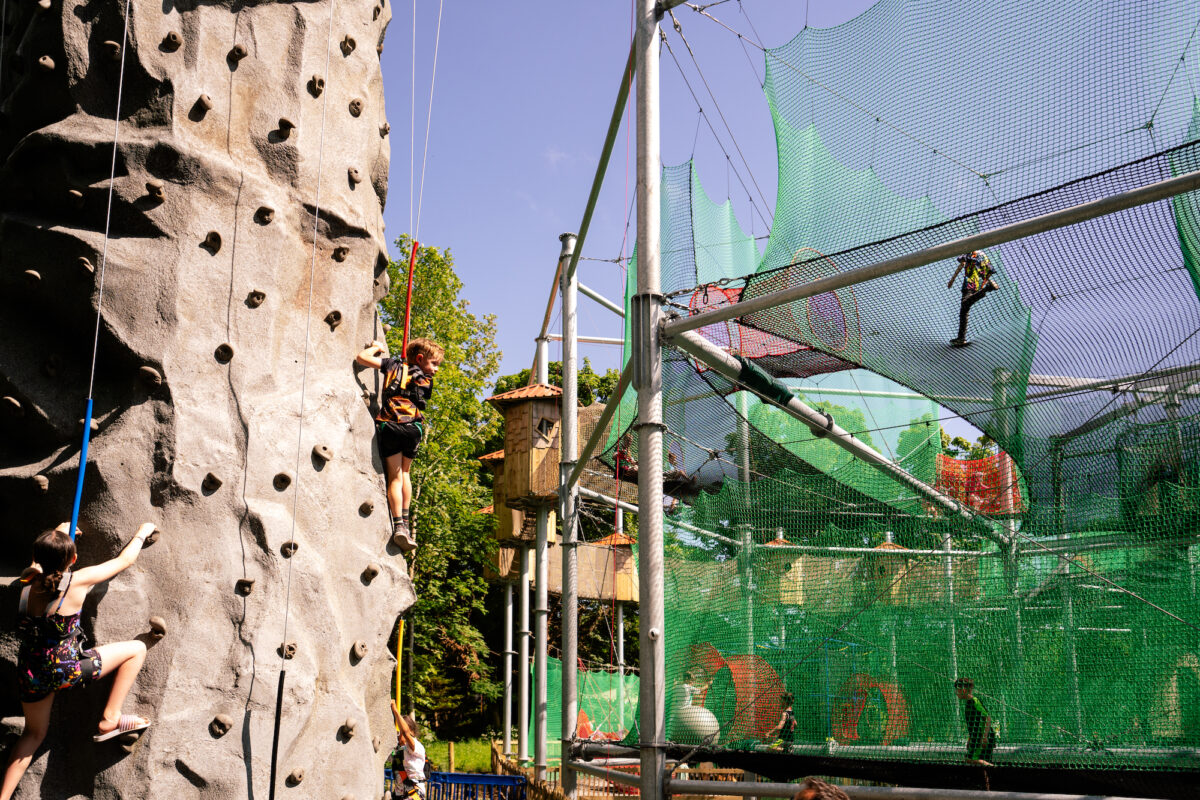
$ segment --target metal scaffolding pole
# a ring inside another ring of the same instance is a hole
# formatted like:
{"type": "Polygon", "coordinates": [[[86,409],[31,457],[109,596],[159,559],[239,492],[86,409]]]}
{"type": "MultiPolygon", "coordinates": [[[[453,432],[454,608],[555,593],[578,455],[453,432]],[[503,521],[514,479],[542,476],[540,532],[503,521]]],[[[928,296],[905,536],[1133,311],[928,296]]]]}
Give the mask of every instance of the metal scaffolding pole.
{"type": "Polygon", "coordinates": [[[662,352],[658,332],[662,303],[660,265],[661,207],[661,169],[659,115],[659,31],[660,7],[657,0],[636,0],[637,113],[636,118],[637,293],[631,305],[634,359],[634,385],[638,393],[638,448],[640,647],[639,731],[641,800],[663,800],[663,777],[665,761],[665,684],[663,567],[662,406],[662,352]]]}
{"type": "Polygon", "coordinates": [[[545,781],[547,765],[547,710],[548,610],[548,557],[549,509],[542,505],[536,513],[534,636],[535,652],[534,675],[534,757],[535,779],[545,781]]]}
{"type": "MultiPolygon", "coordinates": [[[[999,532],[994,523],[974,510],[915,477],[893,461],[856,438],[835,423],[832,416],[812,408],[793,395],[784,403],[743,384],[743,388],[753,391],[768,402],[808,425],[816,437],[823,437],[954,515],[974,524],[982,530],[987,538],[1006,544],[1008,539],[999,532]]],[[[726,351],[694,332],[682,332],[670,339],[672,344],[732,381],[741,382],[743,363],[726,351]]]]}
{"type": "Polygon", "coordinates": [[[673,320],[664,327],[664,335],[669,337],[802,299],[822,294],[873,279],[909,270],[976,250],[981,250],[1021,238],[1064,227],[1098,217],[1157,201],[1200,188],[1200,171],[1195,171],[1119,194],[1071,207],[876,263],[791,288],[759,296],[710,311],[673,320]]]}
{"type": "Polygon", "coordinates": [[[512,755],[512,736],[511,732],[512,722],[513,664],[513,626],[514,620],[513,597],[513,586],[511,582],[505,582],[505,612],[503,665],[504,683],[503,706],[503,751],[505,755],[512,755]]]}
{"type": "Polygon", "coordinates": [[[524,763],[529,760],[530,676],[529,646],[530,642],[530,608],[531,550],[528,546],[520,546],[518,553],[520,564],[519,603],[519,632],[517,673],[518,691],[518,760],[524,763]]]}
{"type": "MultiPolygon", "coordinates": [[[[560,466],[562,537],[561,647],[562,653],[561,708],[561,753],[566,757],[577,726],[577,686],[578,622],[577,545],[579,539],[578,486],[568,486],[565,481],[573,469],[578,454],[578,280],[576,275],[564,269],[561,289],[563,354],[562,363],[562,410],[560,466]]],[[[561,790],[568,800],[576,800],[576,777],[573,770],[561,769],[561,790]]],[[[560,235],[561,244],[560,263],[566,264],[574,253],[576,237],[572,232],[560,235]]]]}
{"type": "Polygon", "coordinates": [[[581,283],[578,286],[580,292],[605,308],[611,311],[622,318],[625,318],[625,311],[623,307],[615,302],[610,300],[595,290],[581,283]]]}
{"type": "MultiPolygon", "coordinates": [[[[842,790],[853,800],[1135,800],[1128,797],[1111,797],[1091,795],[1037,793],[1033,794],[1021,792],[862,786],[840,786],[842,790]]],[[[797,793],[797,783],[762,783],[742,781],[708,781],[679,779],[668,776],[664,779],[666,792],[674,794],[740,796],[744,797],[755,796],[781,798],[791,798],[797,793]]]]}

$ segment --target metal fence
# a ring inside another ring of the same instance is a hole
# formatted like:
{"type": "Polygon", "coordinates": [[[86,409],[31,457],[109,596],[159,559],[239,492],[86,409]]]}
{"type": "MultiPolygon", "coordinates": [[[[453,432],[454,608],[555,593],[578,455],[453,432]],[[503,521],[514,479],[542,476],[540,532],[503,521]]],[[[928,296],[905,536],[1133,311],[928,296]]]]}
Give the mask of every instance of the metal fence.
{"type": "Polygon", "coordinates": [[[528,783],[526,777],[519,775],[502,775],[434,772],[430,775],[427,785],[427,800],[526,800],[528,783]]]}

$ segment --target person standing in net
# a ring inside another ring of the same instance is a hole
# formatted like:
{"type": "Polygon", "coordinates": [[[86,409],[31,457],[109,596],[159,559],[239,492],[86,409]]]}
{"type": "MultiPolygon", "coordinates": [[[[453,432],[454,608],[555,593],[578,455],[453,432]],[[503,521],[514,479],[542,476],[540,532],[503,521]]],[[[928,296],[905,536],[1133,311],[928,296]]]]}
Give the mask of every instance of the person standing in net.
{"type": "Polygon", "coordinates": [[[974,684],[972,678],[960,677],[955,681],[954,686],[957,697],[963,703],[964,715],[968,733],[967,749],[965,758],[967,762],[985,766],[993,766],[989,761],[996,745],[997,735],[994,723],[980,700],[973,695],[974,684]]]}
{"type": "Polygon", "coordinates": [[[959,326],[957,336],[949,343],[955,347],[963,347],[971,343],[966,338],[970,308],[988,293],[999,288],[996,282],[992,279],[993,271],[988,256],[980,250],[958,256],[958,266],[946,286],[951,289],[960,271],[964,276],[961,288],[961,300],[959,316],[959,326]]]}
{"type": "Polygon", "coordinates": [[[771,747],[778,749],[784,749],[791,746],[794,740],[794,735],[796,727],[796,721],[793,710],[793,694],[785,693],[780,696],[781,716],[779,723],[768,733],[768,738],[775,739],[771,747]]]}

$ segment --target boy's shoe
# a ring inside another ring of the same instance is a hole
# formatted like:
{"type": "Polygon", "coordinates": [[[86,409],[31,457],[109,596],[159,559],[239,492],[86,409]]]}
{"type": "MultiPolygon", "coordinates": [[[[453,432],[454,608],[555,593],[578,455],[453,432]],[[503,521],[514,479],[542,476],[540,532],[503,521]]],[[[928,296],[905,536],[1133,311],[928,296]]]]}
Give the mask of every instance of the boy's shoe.
{"type": "Polygon", "coordinates": [[[407,519],[403,518],[397,518],[393,525],[392,542],[404,553],[411,552],[416,549],[416,545],[415,536],[409,526],[407,519]]]}

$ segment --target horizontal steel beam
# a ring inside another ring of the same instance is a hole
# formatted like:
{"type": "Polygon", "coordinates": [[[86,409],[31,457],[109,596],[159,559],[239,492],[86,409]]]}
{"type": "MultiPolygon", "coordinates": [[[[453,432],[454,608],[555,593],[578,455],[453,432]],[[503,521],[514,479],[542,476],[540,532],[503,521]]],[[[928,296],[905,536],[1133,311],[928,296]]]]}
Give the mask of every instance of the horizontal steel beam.
{"type": "Polygon", "coordinates": [[[1193,374],[1200,377],[1200,365],[1191,364],[1158,370],[1116,378],[1102,379],[1083,379],[1060,376],[1030,375],[1029,385],[1057,387],[1047,391],[1027,394],[1026,401],[1083,391],[1106,389],[1115,389],[1119,391],[1128,391],[1134,388],[1136,384],[1160,378],[1193,374]]]}
{"type": "MultiPolygon", "coordinates": [[[[839,786],[853,800],[1135,800],[1133,798],[1070,794],[1026,793],[1022,792],[863,786],[839,786]]],[[[763,783],[743,781],[706,781],[677,779],[669,776],[665,779],[664,794],[689,794],[694,795],[792,798],[796,793],[799,785],[792,783],[763,783]]]]}
{"type": "MultiPolygon", "coordinates": [[[[578,342],[583,343],[614,345],[624,345],[625,342],[623,338],[580,335],[576,337],[578,342]]],[[[548,334],[547,339],[554,341],[562,341],[562,334],[548,334]]]]}
{"type": "Polygon", "coordinates": [[[579,292],[593,300],[602,306],[623,318],[625,317],[625,311],[623,307],[605,297],[598,292],[579,282],[578,287],[579,292]]]}
{"type": "MultiPolygon", "coordinates": [[[[664,525],[673,526],[697,535],[717,540],[736,547],[740,547],[741,543],[729,537],[682,522],[665,518],[664,525]]],[[[590,489],[583,487],[579,488],[580,495],[612,505],[616,505],[623,510],[638,513],[639,510],[637,506],[590,489]]]]}
{"type": "Polygon", "coordinates": [[[595,766],[586,762],[572,760],[565,762],[567,767],[574,771],[602,778],[611,782],[630,787],[641,787],[641,775],[595,766]]]}
{"type": "Polygon", "coordinates": [[[1200,188],[1200,171],[1193,171],[1180,176],[1144,186],[1122,193],[1025,220],[841,273],[795,287],[763,295],[699,314],[668,321],[663,327],[664,335],[671,337],[712,324],[744,316],[792,302],[955,257],[963,253],[984,249],[1025,237],[1057,229],[1160,200],[1200,188]]]}

